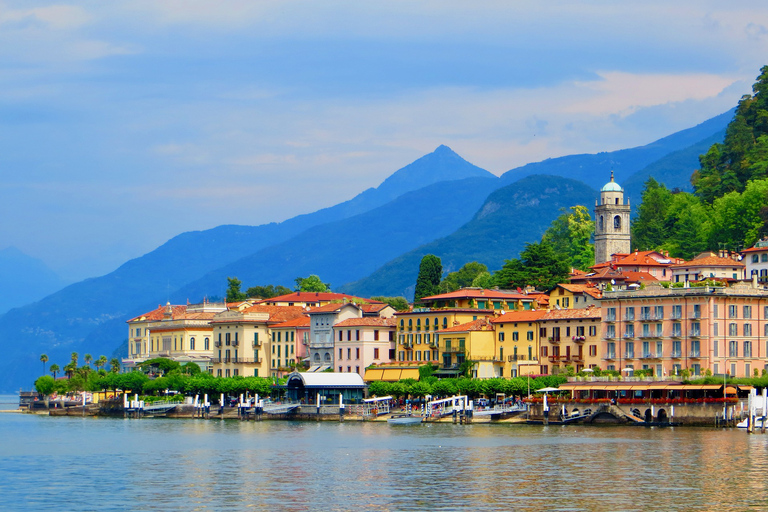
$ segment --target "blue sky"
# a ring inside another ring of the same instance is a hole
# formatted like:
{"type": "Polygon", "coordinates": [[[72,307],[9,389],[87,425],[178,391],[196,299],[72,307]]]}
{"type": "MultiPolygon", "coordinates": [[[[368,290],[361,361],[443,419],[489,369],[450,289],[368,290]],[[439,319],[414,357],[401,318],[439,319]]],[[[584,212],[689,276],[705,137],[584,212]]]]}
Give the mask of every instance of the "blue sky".
{"type": "Polygon", "coordinates": [[[17,2],[0,0],[0,241],[0,249],[10,245],[42,260],[69,280],[104,274],[184,231],[206,229],[222,224],[258,224],[281,220],[337,203],[383,181],[392,172],[445,143],[472,163],[498,174],[525,163],[569,154],[612,150],[640,145],[701,122],[733,107],[768,61],[768,4],[762,2],[679,1],[675,2],[363,2],[145,1],[17,2]]]}

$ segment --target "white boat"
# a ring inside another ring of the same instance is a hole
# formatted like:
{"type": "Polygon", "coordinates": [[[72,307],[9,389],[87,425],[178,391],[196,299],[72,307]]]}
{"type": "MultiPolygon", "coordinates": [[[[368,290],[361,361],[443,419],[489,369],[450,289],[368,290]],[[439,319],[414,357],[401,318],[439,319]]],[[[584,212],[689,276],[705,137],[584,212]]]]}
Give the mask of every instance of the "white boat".
{"type": "Polygon", "coordinates": [[[422,422],[423,418],[420,416],[415,416],[404,414],[396,414],[387,419],[387,423],[394,425],[405,425],[418,424],[422,422]]]}
{"type": "MultiPolygon", "coordinates": [[[[757,417],[756,415],[755,420],[754,429],[762,429],[764,421],[765,421],[765,417],[761,416],[757,417]]],[[[746,418],[737,424],[737,428],[744,428],[744,429],[748,428],[748,418],[746,418]]]]}

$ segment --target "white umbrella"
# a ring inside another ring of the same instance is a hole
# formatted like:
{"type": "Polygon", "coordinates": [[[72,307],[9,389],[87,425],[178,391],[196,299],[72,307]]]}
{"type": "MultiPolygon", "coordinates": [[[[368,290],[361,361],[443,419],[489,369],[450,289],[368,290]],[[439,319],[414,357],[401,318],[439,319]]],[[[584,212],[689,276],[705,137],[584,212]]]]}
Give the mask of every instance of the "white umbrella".
{"type": "Polygon", "coordinates": [[[551,392],[555,392],[562,391],[557,388],[551,387],[546,387],[535,391],[537,392],[541,392],[546,393],[551,392]]]}
{"type": "Polygon", "coordinates": [[[583,372],[587,372],[592,373],[594,370],[591,368],[588,368],[580,370],[583,372]]]}

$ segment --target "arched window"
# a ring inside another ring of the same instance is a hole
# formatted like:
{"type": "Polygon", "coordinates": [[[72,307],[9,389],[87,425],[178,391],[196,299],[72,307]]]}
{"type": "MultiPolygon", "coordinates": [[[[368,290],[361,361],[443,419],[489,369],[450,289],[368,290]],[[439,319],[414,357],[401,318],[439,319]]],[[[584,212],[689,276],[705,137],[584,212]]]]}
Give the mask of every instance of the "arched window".
{"type": "Polygon", "coordinates": [[[320,354],[319,353],[315,353],[314,355],[314,359],[316,362],[320,362],[321,360],[320,354]]]}
{"type": "Polygon", "coordinates": [[[604,227],[604,220],[602,214],[599,218],[599,225],[598,227],[599,231],[603,231],[604,227]]]}
{"type": "Polygon", "coordinates": [[[205,350],[209,350],[210,348],[210,341],[208,337],[205,337],[204,342],[204,348],[205,350]]]}
{"type": "Polygon", "coordinates": [[[195,339],[196,338],[192,337],[190,339],[190,350],[195,350],[195,339]]]}
{"type": "Polygon", "coordinates": [[[621,217],[618,215],[617,214],[614,218],[614,229],[618,230],[621,229],[621,217]]]}
{"type": "Polygon", "coordinates": [[[326,353],[325,356],[325,360],[326,362],[330,362],[331,360],[331,355],[328,353],[326,353]]]}

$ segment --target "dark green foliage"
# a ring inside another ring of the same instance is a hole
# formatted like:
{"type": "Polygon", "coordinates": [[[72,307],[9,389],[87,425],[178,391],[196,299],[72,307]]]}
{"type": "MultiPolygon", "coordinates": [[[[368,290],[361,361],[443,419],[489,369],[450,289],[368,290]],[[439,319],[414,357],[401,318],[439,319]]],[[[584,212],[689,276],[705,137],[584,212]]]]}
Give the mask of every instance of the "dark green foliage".
{"type": "Polygon", "coordinates": [[[744,95],[740,101],[734,118],[727,128],[724,143],[713,145],[700,159],[701,167],[692,177],[697,196],[706,204],[711,204],[717,199],[730,192],[744,192],[749,180],[768,178],[768,66],[763,66],[756,82],[753,86],[753,95],[744,95]]]}
{"type": "Polygon", "coordinates": [[[306,278],[298,277],[295,280],[296,286],[294,291],[311,292],[329,292],[331,289],[330,284],[322,282],[319,276],[313,274],[306,278]]]}
{"type": "Polygon", "coordinates": [[[439,286],[440,293],[446,293],[458,290],[467,287],[474,286],[474,282],[481,274],[488,273],[488,269],[486,265],[475,261],[463,265],[458,271],[449,273],[444,277],[439,286]]]}
{"type": "Polygon", "coordinates": [[[290,289],[281,285],[277,285],[277,286],[270,284],[271,285],[250,287],[246,291],[246,296],[249,298],[267,299],[292,293],[290,289]]]}
{"type": "Polygon", "coordinates": [[[565,281],[569,275],[570,269],[569,264],[557,256],[550,245],[543,243],[529,243],[520,255],[520,259],[508,260],[501,269],[494,274],[494,280],[497,286],[508,289],[521,288],[530,285],[539,290],[546,291],[554,288],[557,284],[565,281]]]}
{"type": "Polygon", "coordinates": [[[400,312],[408,311],[410,308],[409,304],[406,298],[401,296],[399,297],[395,297],[375,296],[370,298],[372,300],[381,302],[387,304],[397,311],[400,312]]]}
{"type": "Polygon", "coordinates": [[[418,276],[416,281],[414,297],[414,302],[418,303],[422,298],[439,294],[439,287],[442,275],[442,264],[440,258],[431,254],[427,254],[421,260],[418,276]]]}
{"type": "Polygon", "coordinates": [[[37,392],[43,395],[50,395],[53,391],[55,387],[55,381],[53,377],[48,375],[44,375],[35,380],[35,388],[37,392]]]}
{"type": "Polygon", "coordinates": [[[227,290],[226,295],[227,302],[233,302],[245,300],[246,296],[245,294],[241,292],[241,288],[242,282],[235,277],[227,277],[228,286],[227,290]]]}
{"type": "Polygon", "coordinates": [[[179,370],[181,366],[179,362],[166,358],[153,358],[140,363],[140,367],[145,371],[153,370],[154,373],[158,373],[165,374],[170,372],[179,370]]]}
{"type": "Polygon", "coordinates": [[[672,194],[663,184],[659,184],[652,176],[646,181],[642,197],[642,202],[638,208],[637,215],[631,224],[631,236],[633,247],[643,251],[659,249],[667,240],[669,236],[667,224],[667,211],[672,199],[672,194]]]}

